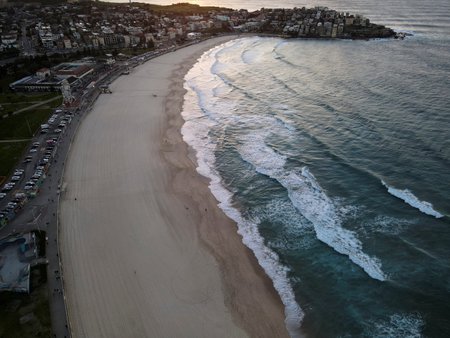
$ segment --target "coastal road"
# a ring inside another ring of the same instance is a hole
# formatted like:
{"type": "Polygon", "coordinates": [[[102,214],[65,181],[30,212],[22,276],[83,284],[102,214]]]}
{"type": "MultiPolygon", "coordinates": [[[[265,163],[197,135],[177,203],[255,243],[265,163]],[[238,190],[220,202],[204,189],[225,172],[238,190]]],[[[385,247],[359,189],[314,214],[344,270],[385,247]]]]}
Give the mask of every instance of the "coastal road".
{"type": "Polygon", "coordinates": [[[49,298],[50,312],[52,323],[52,331],[55,337],[70,337],[69,324],[66,320],[66,313],[64,299],[63,277],[59,261],[57,228],[58,226],[58,206],[60,178],[62,174],[64,165],[64,159],[69,149],[72,138],[81,119],[81,115],[74,115],[71,123],[67,126],[58,143],[58,149],[55,156],[52,160],[50,168],[37,196],[28,202],[23,210],[19,213],[15,219],[0,231],[0,236],[3,237],[12,233],[27,232],[33,230],[42,230],[46,231],[47,236],[46,257],[48,261],[47,274],[47,281],[49,289],[49,298]]]}
{"type": "MultiPolygon", "coordinates": [[[[91,89],[86,92],[80,105],[77,109],[71,109],[74,115],[71,122],[66,127],[60,137],[57,146],[57,150],[47,173],[47,177],[44,181],[37,196],[28,202],[21,211],[10,223],[0,230],[0,238],[16,233],[28,232],[34,230],[45,230],[47,235],[46,257],[48,261],[47,274],[47,280],[49,291],[49,300],[53,337],[71,338],[70,325],[66,311],[64,289],[64,273],[60,263],[58,233],[59,221],[58,217],[60,189],[63,185],[61,181],[65,164],[65,160],[70,149],[71,143],[82,120],[89,111],[98,94],[98,89],[91,89]]],[[[109,81],[119,75],[122,68],[118,68],[109,72],[107,76],[101,75],[102,80],[109,81]]],[[[29,164],[26,168],[26,176],[30,176],[34,169],[29,164]]],[[[42,139],[52,137],[57,135],[46,134],[42,139]]]]}

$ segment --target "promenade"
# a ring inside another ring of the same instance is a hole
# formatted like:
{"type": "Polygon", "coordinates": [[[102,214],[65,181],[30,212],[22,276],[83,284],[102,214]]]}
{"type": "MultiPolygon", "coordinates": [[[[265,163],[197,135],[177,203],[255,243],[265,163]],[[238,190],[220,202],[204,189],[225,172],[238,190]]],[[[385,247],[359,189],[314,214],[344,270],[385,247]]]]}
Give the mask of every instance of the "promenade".
{"type": "MultiPolygon", "coordinates": [[[[47,279],[52,330],[54,337],[62,338],[71,337],[70,324],[67,318],[64,289],[64,272],[60,262],[58,237],[59,225],[59,201],[61,190],[64,186],[62,180],[66,158],[77,130],[81,122],[91,109],[94,102],[100,93],[97,88],[91,88],[84,93],[80,106],[66,109],[74,114],[71,121],[60,135],[57,144],[57,149],[45,178],[36,197],[27,202],[21,212],[8,224],[0,230],[0,239],[12,234],[28,232],[34,230],[41,230],[46,231],[47,236],[46,257],[48,262],[47,271],[47,279]]],[[[121,74],[123,67],[121,66],[99,75],[99,84],[111,81],[121,74]]],[[[24,176],[30,176],[35,169],[31,166],[26,166],[24,176]]],[[[47,137],[38,135],[36,139],[44,139],[47,137]]]]}

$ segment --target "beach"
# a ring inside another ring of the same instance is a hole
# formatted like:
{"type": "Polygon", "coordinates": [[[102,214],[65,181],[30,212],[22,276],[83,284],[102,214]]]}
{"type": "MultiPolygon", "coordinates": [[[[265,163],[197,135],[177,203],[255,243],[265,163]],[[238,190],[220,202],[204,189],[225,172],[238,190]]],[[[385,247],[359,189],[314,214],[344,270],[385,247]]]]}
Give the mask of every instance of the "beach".
{"type": "Polygon", "coordinates": [[[219,37],[174,51],[151,60],[131,71],[130,75],[123,76],[110,85],[112,93],[100,96],[78,130],[66,162],[60,208],[60,247],[69,320],[74,337],[288,337],[284,322],[284,307],[270,280],[258,264],[252,252],[243,245],[234,222],[229,219],[218,206],[208,187],[208,180],[196,172],[195,153],[183,142],[180,129],[183,124],[181,114],[184,92],[184,76],[203,52],[233,37],[219,37]]]}

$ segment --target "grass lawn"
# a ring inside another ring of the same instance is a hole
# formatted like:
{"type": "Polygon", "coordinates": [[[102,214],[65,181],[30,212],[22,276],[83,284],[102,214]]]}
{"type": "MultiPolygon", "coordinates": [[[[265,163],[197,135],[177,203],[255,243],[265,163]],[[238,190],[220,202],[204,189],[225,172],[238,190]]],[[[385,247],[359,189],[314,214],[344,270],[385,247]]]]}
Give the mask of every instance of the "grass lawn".
{"type": "Polygon", "coordinates": [[[17,163],[19,161],[20,157],[27,146],[30,142],[16,142],[12,143],[0,143],[0,176],[7,176],[11,170],[17,163]]]}
{"type": "Polygon", "coordinates": [[[121,49],[119,52],[125,55],[132,56],[136,56],[145,53],[155,50],[154,46],[150,48],[141,48],[137,49],[127,48],[121,49]]]}
{"type": "Polygon", "coordinates": [[[0,116],[2,116],[11,112],[30,106],[30,103],[26,102],[15,102],[13,103],[2,103],[1,105],[3,109],[0,110],[0,116]]]}
{"type": "MultiPolygon", "coordinates": [[[[44,108],[40,107],[15,115],[0,119],[0,140],[30,139],[39,129],[41,124],[45,122],[51,116],[53,109],[59,106],[62,101],[62,97],[61,99],[47,104],[44,108]]],[[[29,140],[28,142],[16,142],[0,143],[0,176],[7,176],[20,158],[23,152],[29,144],[29,140]]]]}
{"type": "MultiPolygon", "coordinates": [[[[23,103],[47,100],[62,94],[59,92],[50,92],[48,93],[27,94],[19,93],[9,93],[1,95],[0,96],[0,104],[5,103],[23,103]]],[[[9,106],[8,105],[4,105],[4,109],[5,109],[9,106]]]]}

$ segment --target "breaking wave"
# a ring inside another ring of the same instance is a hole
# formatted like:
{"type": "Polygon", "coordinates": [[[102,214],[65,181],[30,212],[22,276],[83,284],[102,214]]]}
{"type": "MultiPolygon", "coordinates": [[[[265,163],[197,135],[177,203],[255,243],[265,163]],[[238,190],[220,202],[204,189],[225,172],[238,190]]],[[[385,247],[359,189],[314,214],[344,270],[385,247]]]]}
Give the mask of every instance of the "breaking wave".
{"type": "MultiPolygon", "coordinates": [[[[225,213],[238,224],[238,232],[243,238],[243,243],[253,251],[259,263],[271,279],[285,307],[286,327],[292,337],[298,337],[297,332],[303,319],[304,315],[300,307],[296,302],[294,292],[287,276],[288,268],[282,265],[277,254],[269,248],[265,246],[263,237],[259,233],[258,227],[259,219],[248,220],[244,218],[238,210],[232,204],[232,193],[223,186],[221,179],[215,168],[215,145],[208,134],[211,128],[218,123],[210,116],[205,99],[205,88],[199,89],[192,80],[203,70],[198,67],[212,66],[214,61],[214,54],[219,50],[219,46],[203,55],[200,62],[195,65],[188,73],[185,78],[185,88],[187,92],[185,96],[182,115],[185,121],[181,131],[184,139],[196,152],[197,170],[200,174],[210,179],[209,187],[215,197],[219,202],[219,206],[225,213]],[[200,118],[205,115],[210,118],[200,118]]],[[[213,90],[215,83],[210,83],[207,87],[213,90]]]]}
{"type": "Polygon", "coordinates": [[[387,278],[381,267],[381,263],[378,258],[370,256],[363,252],[361,242],[353,232],[342,227],[342,221],[333,202],[325,193],[307,167],[303,167],[301,171],[285,169],[286,157],[277,153],[266,145],[261,135],[251,135],[239,149],[242,158],[254,166],[256,171],[277,180],[287,191],[293,204],[305,218],[309,220],[313,225],[318,239],[331,247],[336,251],[349,257],[351,261],[358,265],[372,278],[383,281],[387,278]]]}
{"type": "MultiPolygon", "coordinates": [[[[440,293],[440,298],[429,297],[422,290],[430,280],[441,290],[448,290],[445,280],[448,273],[448,221],[445,210],[448,184],[445,156],[447,141],[445,128],[435,126],[448,121],[441,93],[449,86],[428,87],[398,61],[392,69],[402,70],[431,92],[439,104],[426,108],[413,98],[423,89],[409,86],[410,92],[403,92],[401,77],[388,74],[372,77],[377,68],[370,66],[370,73],[363,72],[374,55],[385,56],[384,48],[364,42],[351,42],[357,50],[348,49],[349,42],[297,41],[243,37],[206,52],[186,76],[182,135],[197,160],[197,172],[210,179],[210,188],[224,212],[236,222],[244,243],[255,253],[259,263],[271,279],[285,306],[286,324],[292,336],[296,336],[305,313],[304,329],[308,334],[311,322],[317,323],[316,335],[347,337],[357,332],[361,337],[420,337],[426,319],[426,332],[440,332],[448,301],[446,293],[440,293]],[[421,185],[409,190],[393,184],[402,177],[421,180],[421,185]],[[440,203],[421,194],[423,189],[441,198],[440,203]],[[401,88],[402,94],[391,100],[395,88],[401,88]],[[416,152],[423,154],[423,162],[416,160],[416,152]],[[386,176],[394,187],[379,180],[386,176]],[[419,297],[412,309],[410,297],[419,297]],[[388,197],[386,189],[401,202],[388,197]],[[418,214],[411,206],[432,217],[418,214]],[[419,123],[424,123],[424,128],[414,128],[419,123]],[[432,142],[422,142],[428,135],[432,142]],[[339,311],[341,316],[328,317],[339,311]],[[390,198],[393,206],[385,206],[390,198]],[[388,279],[389,283],[377,283],[388,279]]],[[[395,40],[392,44],[395,54],[404,48],[395,40]]],[[[414,66],[424,72],[425,68],[416,62],[414,66]]],[[[431,78],[443,79],[437,71],[431,78]]]]}
{"type": "Polygon", "coordinates": [[[428,202],[424,201],[420,201],[410,190],[406,189],[403,190],[392,187],[388,185],[382,180],[382,184],[387,188],[389,193],[394,196],[402,200],[411,206],[415,208],[428,215],[433,216],[437,218],[441,218],[445,215],[443,215],[434,209],[432,204],[428,202]]]}

